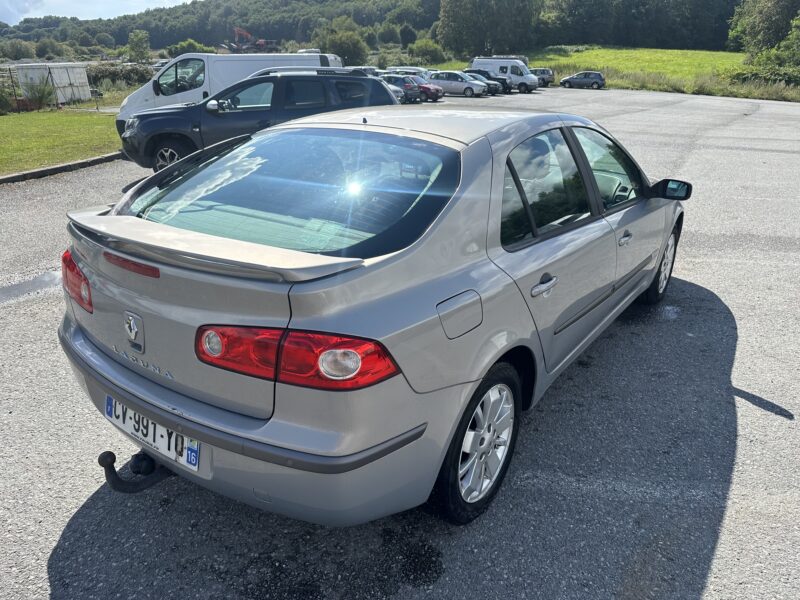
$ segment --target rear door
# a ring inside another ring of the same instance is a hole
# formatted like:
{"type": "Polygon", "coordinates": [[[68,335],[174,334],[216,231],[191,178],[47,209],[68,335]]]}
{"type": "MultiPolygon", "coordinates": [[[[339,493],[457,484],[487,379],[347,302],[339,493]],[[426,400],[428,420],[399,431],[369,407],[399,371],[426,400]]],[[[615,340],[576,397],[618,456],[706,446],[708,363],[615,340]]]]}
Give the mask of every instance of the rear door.
{"type": "Polygon", "coordinates": [[[619,145],[601,132],[585,127],[574,127],[570,129],[587,160],[600,201],[602,214],[614,230],[617,246],[616,288],[622,296],[644,278],[657,260],[663,239],[667,216],[665,200],[656,198],[648,199],[645,194],[645,178],[636,164],[619,145]]]}
{"type": "Polygon", "coordinates": [[[313,78],[294,77],[282,79],[282,97],[280,117],[281,122],[300,118],[332,110],[331,94],[327,88],[326,83],[321,77],[313,78]]]}
{"type": "Polygon", "coordinates": [[[500,237],[503,250],[494,253],[492,259],[514,279],[527,303],[539,334],[548,371],[556,370],[577,346],[596,328],[607,314],[607,306],[613,290],[616,259],[616,245],[612,227],[598,215],[576,161],[561,129],[553,129],[530,138],[515,148],[507,158],[503,187],[500,237]]]}
{"type": "Polygon", "coordinates": [[[270,126],[272,122],[272,100],[275,89],[274,81],[263,81],[247,82],[225,91],[215,97],[218,107],[217,112],[210,112],[204,108],[201,112],[201,134],[204,145],[208,146],[223,140],[255,132],[270,126]]]}

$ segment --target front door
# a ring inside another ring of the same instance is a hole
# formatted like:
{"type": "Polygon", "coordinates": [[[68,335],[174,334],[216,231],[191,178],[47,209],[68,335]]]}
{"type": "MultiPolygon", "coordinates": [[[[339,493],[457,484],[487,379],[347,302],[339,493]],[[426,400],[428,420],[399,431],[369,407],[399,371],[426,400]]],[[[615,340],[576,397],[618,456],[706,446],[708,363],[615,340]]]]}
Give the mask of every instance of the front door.
{"type": "Polygon", "coordinates": [[[555,371],[596,328],[607,314],[615,277],[616,247],[613,229],[592,207],[586,185],[561,130],[554,129],[528,139],[510,153],[506,165],[502,204],[501,231],[502,252],[493,253],[492,259],[514,279],[527,303],[540,337],[548,371],[555,371]]]}
{"type": "Polygon", "coordinates": [[[225,91],[214,98],[217,104],[217,111],[213,112],[204,109],[201,116],[201,134],[204,145],[208,146],[226,139],[252,133],[270,126],[271,109],[274,86],[273,81],[259,81],[246,83],[225,91]]]}
{"type": "Polygon", "coordinates": [[[192,102],[199,102],[202,98],[202,94],[207,92],[209,88],[207,78],[205,61],[201,58],[187,58],[172,64],[157,77],[156,82],[159,92],[155,99],[155,107],[192,102]]]}
{"type": "Polygon", "coordinates": [[[664,236],[667,216],[666,210],[667,200],[646,197],[644,179],[638,167],[619,145],[598,131],[583,127],[573,127],[571,130],[588,160],[597,188],[604,217],[614,229],[617,246],[616,289],[623,295],[649,273],[656,263],[664,236]]]}

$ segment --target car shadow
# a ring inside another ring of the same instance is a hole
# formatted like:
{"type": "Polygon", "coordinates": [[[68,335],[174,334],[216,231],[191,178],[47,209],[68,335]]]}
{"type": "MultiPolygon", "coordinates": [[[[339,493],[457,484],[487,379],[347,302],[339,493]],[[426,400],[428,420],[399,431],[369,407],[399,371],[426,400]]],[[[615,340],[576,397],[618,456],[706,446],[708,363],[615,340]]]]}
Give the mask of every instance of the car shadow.
{"type": "Polygon", "coordinates": [[[705,586],[727,501],[736,450],[737,421],[734,395],[783,419],[794,415],[767,400],[732,387],[731,380],[738,330],[732,313],[716,294],[689,282],[674,278],[664,303],[655,308],[633,305],[564,373],[536,407],[523,416],[517,450],[503,488],[488,513],[466,527],[453,527],[418,509],[350,529],[328,529],[265,513],[211,493],[176,476],[141,494],[126,497],[101,486],[71,518],[47,561],[52,598],[112,597],[341,598],[427,597],[592,598],[699,598],[705,586]]]}

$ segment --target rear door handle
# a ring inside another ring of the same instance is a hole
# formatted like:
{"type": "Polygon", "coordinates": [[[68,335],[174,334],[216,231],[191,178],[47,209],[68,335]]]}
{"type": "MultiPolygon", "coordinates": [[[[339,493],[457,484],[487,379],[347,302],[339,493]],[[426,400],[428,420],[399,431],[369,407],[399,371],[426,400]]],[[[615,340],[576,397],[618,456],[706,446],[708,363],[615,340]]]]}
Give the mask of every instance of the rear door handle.
{"type": "Polygon", "coordinates": [[[535,286],[531,290],[531,296],[536,297],[540,295],[547,297],[549,293],[554,287],[558,282],[558,277],[553,276],[546,281],[542,282],[535,286]]]}
{"type": "Polygon", "coordinates": [[[620,247],[628,245],[633,236],[630,232],[626,230],[621,238],[619,239],[618,244],[620,247]]]}

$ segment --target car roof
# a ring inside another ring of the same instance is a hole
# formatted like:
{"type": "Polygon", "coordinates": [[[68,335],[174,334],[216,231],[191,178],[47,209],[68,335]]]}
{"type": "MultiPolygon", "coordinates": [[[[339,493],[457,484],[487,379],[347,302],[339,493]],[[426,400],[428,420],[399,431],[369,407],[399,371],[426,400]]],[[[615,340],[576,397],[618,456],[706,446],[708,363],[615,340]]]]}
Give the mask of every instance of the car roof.
{"type": "MultiPolygon", "coordinates": [[[[320,126],[361,126],[366,125],[372,128],[383,128],[435,136],[449,139],[468,145],[500,129],[508,127],[520,122],[536,118],[544,122],[550,121],[560,125],[562,115],[557,114],[526,111],[488,110],[484,108],[444,109],[431,108],[427,109],[394,106],[351,109],[324,113],[292,121],[287,126],[309,125],[320,126]]],[[[579,117],[570,117],[571,119],[591,124],[589,120],[579,117]]]]}

